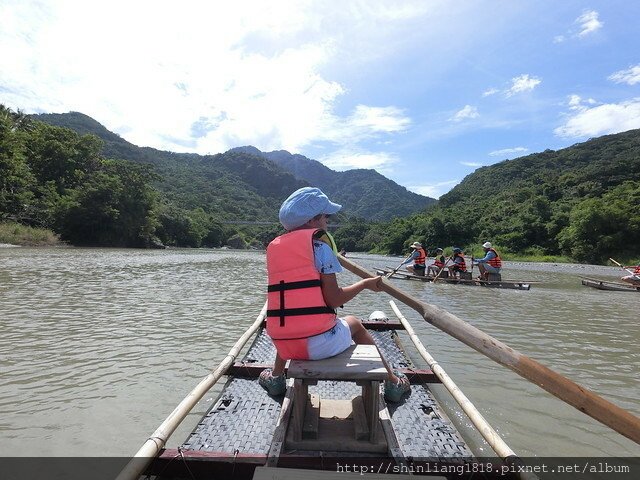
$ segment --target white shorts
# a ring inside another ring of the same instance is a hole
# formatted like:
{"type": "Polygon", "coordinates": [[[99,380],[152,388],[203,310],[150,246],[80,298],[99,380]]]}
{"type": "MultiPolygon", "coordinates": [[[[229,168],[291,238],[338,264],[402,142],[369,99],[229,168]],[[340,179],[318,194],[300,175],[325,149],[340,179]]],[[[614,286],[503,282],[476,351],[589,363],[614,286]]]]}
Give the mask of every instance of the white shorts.
{"type": "Polygon", "coordinates": [[[324,333],[308,338],[308,342],[307,347],[310,360],[319,360],[331,357],[343,352],[353,343],[349,326],[344,319],[338,318],[335,326],[330,330],[324,333]]]}

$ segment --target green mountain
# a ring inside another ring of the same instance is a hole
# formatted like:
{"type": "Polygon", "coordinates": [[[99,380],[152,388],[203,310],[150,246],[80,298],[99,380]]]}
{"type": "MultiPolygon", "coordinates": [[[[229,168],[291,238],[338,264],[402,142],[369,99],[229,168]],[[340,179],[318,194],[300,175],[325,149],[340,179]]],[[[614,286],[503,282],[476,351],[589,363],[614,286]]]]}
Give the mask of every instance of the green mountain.
{"type": "Polygon", "coordinates": [[[33,115],[32,118],[52,125],[69,128],[81,134],[92,134],[103,140],[102,154],[106,157],[153,165],[161,178],[155,184],[168,202],[187,210],[202,208],[222,220],[269,221],[277,217],[277,212],[282,201],[289,193],[306,184],[262,157],[232,152],[214,155],[201,155],[177,153],[136,146],[110,131],[89,116],[76,112],[61,114],[47,114],[33,115]]]}
{"type": "Polygon", "coordinates": [[[370,250],[385,253],[406,253],[409,243],[419,240],[429,248],[460,246],[468,253],[480,253],[479,245],[489,239],[501,252],[536,256],[564,256],[578,261],[605,262],[611,257],[628,264],[640,261],[640,129],[603,136],[556,151],[548,150],[478,169],[433,205],[433,200],[414,195],[374,172],[363,169],[337,173],[310,159],[282,151],[265,153],[248,146],[215,155],[180,154],[134,146],[87,116],[77,113],[32,116],[27,122],[24,115],[0,107],[0,218],[50,228],[75,244],[135,246],[156,244],[156,240],[168,245],[201,246],[264,244],[280,231],[276,224],[265,227],[238,225],[229,222],[275,222],[280,203],[292,190],[311,183],[319,186],[346,208],[335,235],[338,244],[350,251],[370,250]]]}
{"type": "Polygon", "coordinates": [[[263,152],[252,146],[234,148],[231,152],[243,152],[260,156],[273,162],[292,174],[298,179],[319,187],[333,200],[344,205],[346,210],[353,216],[369,219],[375,221],[388,220],[394,217],[406,216],[424,209],[436,203],[435,199],[413,193],[371,169],[357,169],[338,172],[331,169],[319,162],[298,154],[292,154],[284,150],[268,152],[263,152]]]}
{"type": "MultiPolygon", "coordinates": [[[[432,246],[460,246],[468,249],[489,240],[506,252],[530,253],[534,255],[564,255],[581,261],[602,262],[612,257],[640,260],[640,129],[603,136],[556,151],[548,150],[481,168],[466,177],[462,182],[440,198],[437,206],[428,212],[388,226],[388,235],[393,239],[395,232],[401,231],[400,238],[417,237],[432,246]]],[[[381,247],[388,250],[398,250],[401,244],[396,236],[395,243],[381,247]]]]}
{"type": "Polygon", "coordinates": [[[234,148],[224,153],[213,155],[181,154],[133,145],[88,116],[78,112],[32,115],[34,119],[58,126],[67,127],[81,134],[93,134],[104,141],[103,154],[107,157],[154,165],[161,177],[156,187],[173,203],[187,209],[200,207],[224,220],[274,221],[281,203],[292,191],[306,185],[318,186],[337,202],[344,205],[343,214],[382,221],[420,211],[436,200],[411,192],[372,170],[356,170],[336,172],[313,160],[284,151],[265,153],[253,147],[234,148]]]}

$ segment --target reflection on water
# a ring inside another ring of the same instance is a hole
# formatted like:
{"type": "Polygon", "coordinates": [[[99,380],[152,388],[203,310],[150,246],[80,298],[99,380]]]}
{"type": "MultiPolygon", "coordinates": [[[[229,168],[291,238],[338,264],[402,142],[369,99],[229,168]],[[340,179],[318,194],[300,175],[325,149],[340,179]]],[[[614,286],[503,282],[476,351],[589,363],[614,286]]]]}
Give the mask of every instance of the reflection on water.
{"type": "MultiPolygon", "coordinates": [[[[264,302],[265,269],[263,252],[195,250],[37,249],[0,249],[0,410],[0,452],[6,456],[37,452],[47,455],[127,455],[135,452],[185,395],[224,358],[230,348],[255,318],[264,302]]],[[[617,271],[600,267],[511,264],[505,277],[538,282],[529,292],[395,280],[402,289],[424,301],[440,306],[516,349],[638,415],[640,411],[640,389],[636,380],[640,365],[638,315],[639,294],[601,291],[581,287],[577,275],[616,277],[617,271]]],[[[519,455],[640,455],[640,447],[424,322],[415,312],[399,303],[427,348],[519,455]]],[[[364,317],[374,309],[391,313],[387,295],[364,292],[343,310],[364,317]]],[[[215,398],[220,386],[208,393],[168,443],[173,446],[180,443],[215,398]]],[[[357,254],[353,260],[368,269],[398,263],[398,259],[357,254]]],[[[464,430],[470,423],[443,393],[450,417],[464,430]]],[[[349,272],[340,276],[341,285],[356,279],[349,272]]],[[[480,449],[488,454],[487,446],[476,440],[480,449]]]]}

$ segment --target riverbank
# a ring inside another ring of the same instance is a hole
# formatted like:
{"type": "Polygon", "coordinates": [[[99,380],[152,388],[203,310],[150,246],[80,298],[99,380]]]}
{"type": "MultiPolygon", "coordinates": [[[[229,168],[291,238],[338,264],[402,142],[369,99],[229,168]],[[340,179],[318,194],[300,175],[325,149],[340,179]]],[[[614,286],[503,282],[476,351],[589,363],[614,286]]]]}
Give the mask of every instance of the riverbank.
{"type": "Polygon", "coordinates": [[[59,246],[63,244],[58,236],[52,231],[47,229],[30,227],[13,222],[0,222],[0,248],[6,248],[22,246],[59,246]]]}

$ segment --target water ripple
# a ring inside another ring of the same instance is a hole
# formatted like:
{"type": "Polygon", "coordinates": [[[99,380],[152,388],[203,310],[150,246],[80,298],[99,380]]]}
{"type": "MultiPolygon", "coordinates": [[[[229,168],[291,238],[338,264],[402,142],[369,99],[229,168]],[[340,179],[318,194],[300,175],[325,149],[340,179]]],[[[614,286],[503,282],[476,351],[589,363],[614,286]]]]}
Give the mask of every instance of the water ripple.
{"type": "MultiPolygon", "coordinates": [[[[127,455],[134,451],[203,377],[217,366],[264,305],[266,276],[263,252],[196,250],[143,251],[108,249],[0,249],[0,406],[4,413],[0,426],[0,450],[5,455],[20,455],[35,448],[44,455],[127,455]]],[[[528,292],[397,281],[397,285],[409,294],[443,308],[516,349],[636,414],[640,414],[640,390],[636,381],[640,366],[637,300],[633,295],[597,291],[581,287],[576,274],[618,275],[613,271],[594,266],[593,272],[583,268],[513,264],[508,277],[543,282],[528,292]]],[[[399,305],[430,351],[516,452],[525,455],[640,455],[636,445],[430,325],[409,308],[399,305]]],[[[341,311],[365,317],[374,309],[391,313],[387,295],[364,291],[341,311]]],[[[169,442],[180,443],[223,387],[217,384],[196,407],[169,442]]],[[[468,420],[445,394],[441,394],[449,415],[463,430],[469,428],[468,420]]],[[[363,254],[355,261],[370,269],[401,260],[363,254]]],[[[357,279],[347,271],[339,277],[342,285],[357,279]]],[[[478,448],[486,452],[488,447],[478,439],[478,448]]]]}

